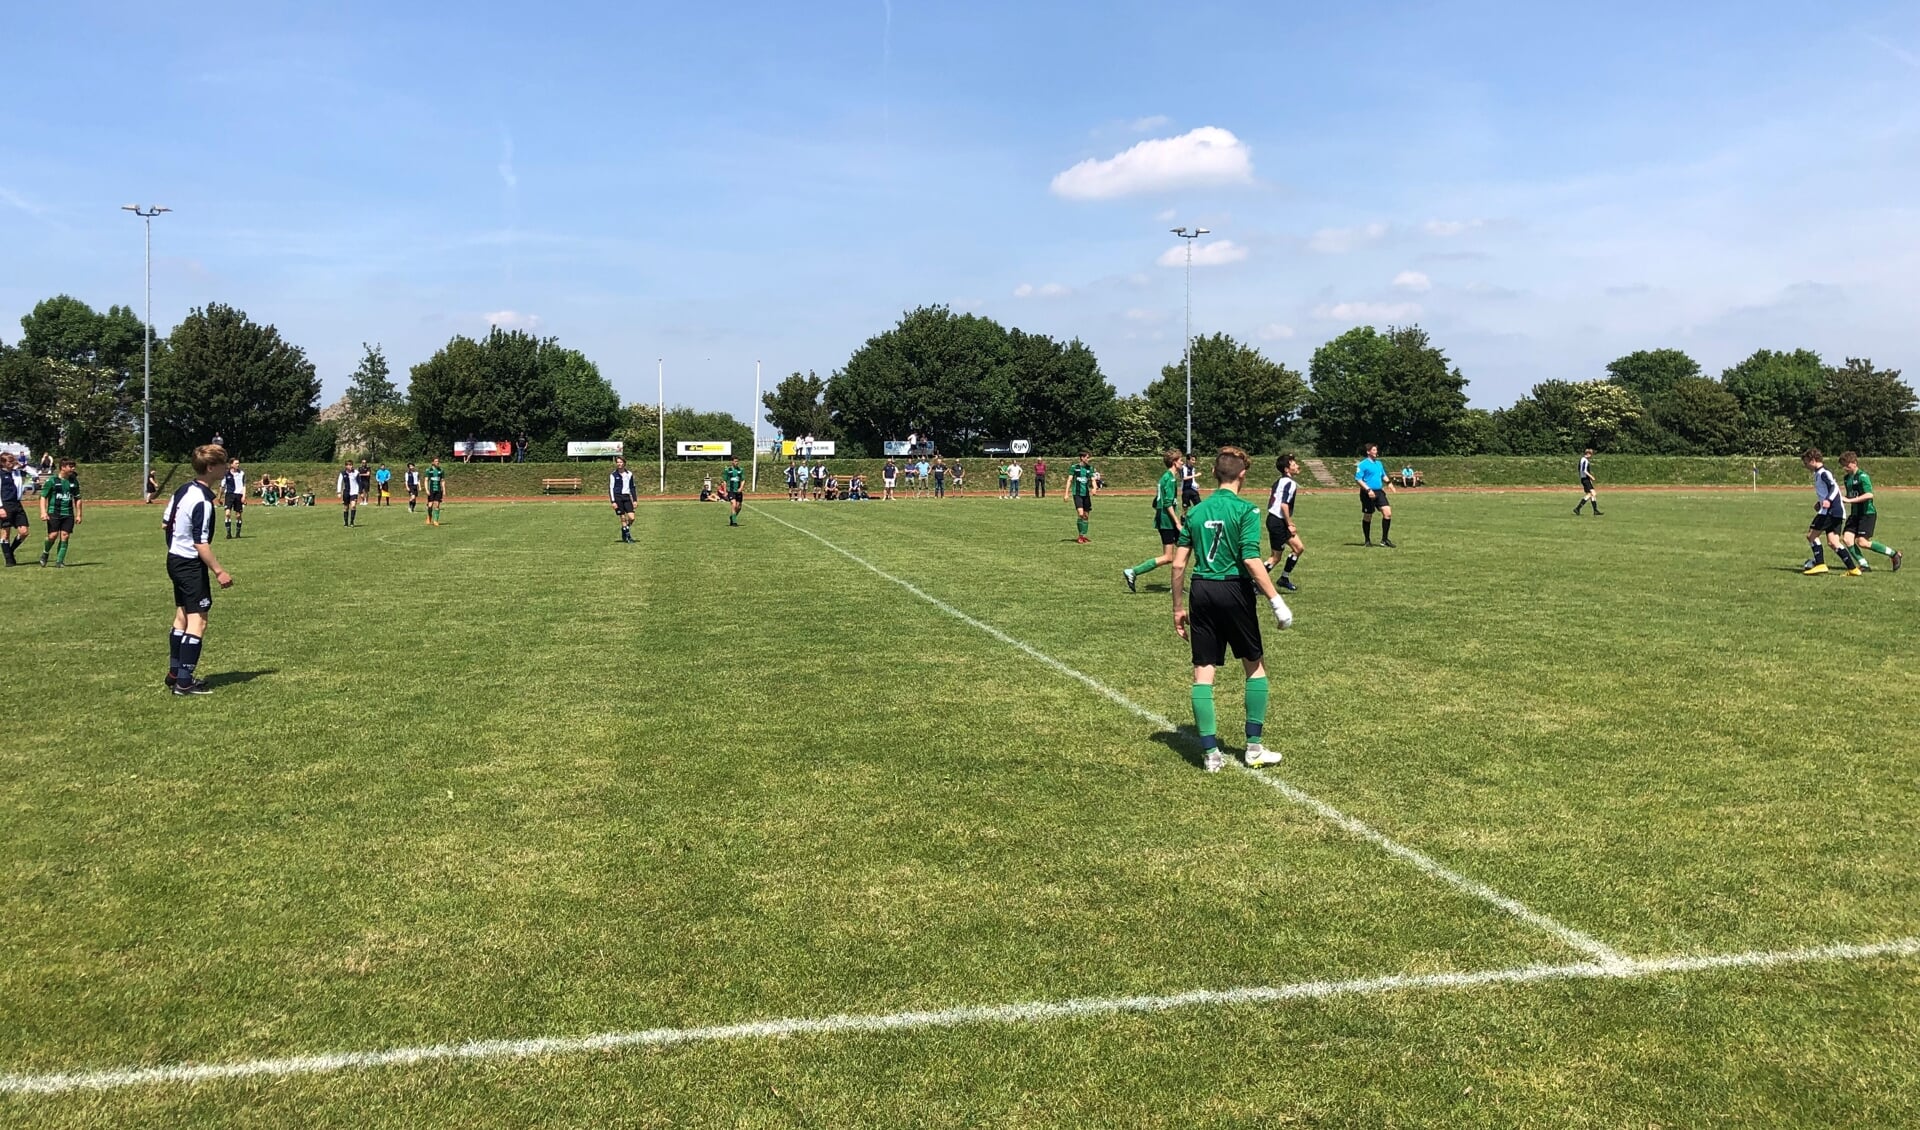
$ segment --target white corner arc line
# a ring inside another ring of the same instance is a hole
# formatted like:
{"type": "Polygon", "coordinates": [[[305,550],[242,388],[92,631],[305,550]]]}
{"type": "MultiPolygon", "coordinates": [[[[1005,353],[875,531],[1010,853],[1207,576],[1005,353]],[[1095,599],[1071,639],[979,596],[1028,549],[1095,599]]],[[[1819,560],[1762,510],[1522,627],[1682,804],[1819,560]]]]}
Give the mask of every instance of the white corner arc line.
{"type": "MultiPolygon", "coordinates": [[[[1567,946],[1606,965],[1617,965],[1627,960],[1621,954],[1594,937],[1540,913],[1478,881],[1450,869],[1428,855],[1402,843],[1271,774],[1248,771],[1248,775],[1345,830],[1372,843],[1423,872],[1497,908],[1523,922],[1553,936],[1567,946]]],[[[941,612],[983,632],[1056,671],[1083,684],[1137,716],[1167,731],[1176,729],[1175,724],[1110,687],[997,628],[951,606],[912,584],[805,528],[754,506],[754,513],[804,535],[928,603],[941,612]]]]}
{"type": "Polygon", "coordinates": [[[1189,1008],[1255,1005],[1423,990],[1469,990],[1482,987],[1587,980],[1628,980],[1680,973],[1920,956],[1920,936],[1883,942],[1598,963],[1534,965],[1497,970],[1393,975],[1151,995],[1083,998],[928,1010],[780,1019],[713,1026],[619,1031],[580,1036],[479,1041],[205,1064],[179,1064],[141,1068],[0,1076],[0,1094],[48,1095],[172,1084],[191,1085],[236,1079],[312,1075],[430,1063],[519,1059],[643,1047],[663,1047],[717,1042],[1036,1023],[1128,1013],[1155,1013],[1189,1008]]]}

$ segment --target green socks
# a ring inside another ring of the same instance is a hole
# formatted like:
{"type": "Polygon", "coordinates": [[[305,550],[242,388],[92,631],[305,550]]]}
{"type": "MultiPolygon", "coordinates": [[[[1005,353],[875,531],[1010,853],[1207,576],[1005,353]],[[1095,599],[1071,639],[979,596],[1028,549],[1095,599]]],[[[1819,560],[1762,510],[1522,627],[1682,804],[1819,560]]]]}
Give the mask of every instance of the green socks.
{"type": "MultiPolygon", "coordinates": [[[[58,539],[52,537],[48,537],[43,546],[43,558],[52,553],[58,539]]],[[[64,554],[64,545],[62,545],[62,551],[64,554]]]]}
{"type": "Polygon", "coordinates": [[[1263,730],[1264,720],[1269,701],[1269,683],[1267,677],[1263,675],[1248,679],[1246,686],[1246,731],[1249,741],[1259,741],[1263,730]]]}
{"type": "Polygon", "coordinates": [[[1085,537],[1088,530],[1088,520],[1077,520],[1077,528],[1079,536],[1085,537]]]}
{"type": "Polygon", "coordinates": [[[1212,685],[1195,684],[1191,689],[1191,698],[1197,731],[1202,739],[1203,747],[1210,747],[1216,743],[1217,725],[1213,689],[1212,685]]]}
{"type": "Polygon", "coordinates": [[[1884,556],[1891,557],[1894,551],[1880,542],[1875,541],[1870,544],[1871,550],[1884,556]]]}
{"type": "Polygon", "coordinates": [[[56,556],[56,561],[63,564],[67,553],[69,541],[65,540],[58,541],[56,556]]]}
{"type": "Polygon", "coordinates": [[[1136,577],[1153,571],[1157,566],[1157,559],[1150,559],[1147,561],[1134,567],[1131,571],[1136,577]]]}

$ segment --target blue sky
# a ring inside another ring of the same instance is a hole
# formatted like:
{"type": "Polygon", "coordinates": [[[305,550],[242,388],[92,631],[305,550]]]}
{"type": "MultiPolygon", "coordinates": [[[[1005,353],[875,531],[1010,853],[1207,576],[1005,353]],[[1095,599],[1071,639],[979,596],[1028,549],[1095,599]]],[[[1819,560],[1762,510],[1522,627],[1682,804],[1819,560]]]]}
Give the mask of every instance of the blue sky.
{"type": "Polygon", "coordinates": [[[9,60],[0,70],[0,338],[38,298],[66,291],[97,305],[140,304],[141,234],[123,202],[171,205],[155,227],[155,323],[169,328],[193,306],[223,300],[277,326],[315,360],[332,401],[367,341],[380,341],[401,373],[457,333],[529,326],[589,353],[627,399],[652,399],[656,358],[666,358],[669,401],[748,414],[756,359],[772,382],[793,369],[828,372],[910,306],[939,302],[1091,345],[1121,392],[1137,391],[1179,353],[1183,277],[1171,225],[1207,225],[1193,274],[1195,333],[1228,332],[1303,370],[1315,346],[1354,324],[1421,323],[1467,374],[1474,403],[1497,407],[1544,378],[1586,379],[1632,348],[1684,347],[1715,371],[1758,347],[1804,347],[1920,369],[1920,7],[1909,3],[1613,3],[1085,4],[864,2],[801,5],[387,4],[28,5],[9,14],[9,60]]]}

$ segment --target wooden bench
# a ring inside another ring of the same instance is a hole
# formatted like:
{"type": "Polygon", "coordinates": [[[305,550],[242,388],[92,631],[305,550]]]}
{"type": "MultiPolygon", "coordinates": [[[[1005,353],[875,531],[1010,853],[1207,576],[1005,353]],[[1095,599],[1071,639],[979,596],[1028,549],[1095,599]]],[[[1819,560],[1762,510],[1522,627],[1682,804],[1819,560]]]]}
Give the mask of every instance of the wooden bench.
{"type": "Polygon", "coordinates": [[[582,479],[576,478],[546,478],[542,480],[543,494],[549,494],[558,492],[579,493],[582,487],[582,479]]]}

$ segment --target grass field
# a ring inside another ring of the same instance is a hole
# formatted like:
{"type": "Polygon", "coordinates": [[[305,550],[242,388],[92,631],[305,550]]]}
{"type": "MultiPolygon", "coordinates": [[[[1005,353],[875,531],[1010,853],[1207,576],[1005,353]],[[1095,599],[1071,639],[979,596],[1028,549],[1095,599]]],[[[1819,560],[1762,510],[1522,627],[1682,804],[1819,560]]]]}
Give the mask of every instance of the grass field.
{"type": "MultiPolygon", "coordinates": [[[[1920,1120],[1920,680],[1912,660],[1920,575],[1799,577],[1806,498],[1737,492],[1615,495],[1602,519],[1570,517],[1573,493],[1397,497],[1394,551],[1361,549],[1349,494],[1307,496],[1296,630],[1269,634],[1277,770],[1201,773],[1188,736],[1185,651],[1170,629],[1164,570],[1127,595],[1118,571],[1155,551],[1145,501],[1117,498],[1095,509],[1092,546],[1078,546],[1064,501],[754,505],[734,529],[716,505],[643,506],[630,548],[602,505],[454,503],[438,530],[394,507],[343,530],[335,510],[251,511],[245,540],[214,544],[239,583],[217,598],[202,669],[217,693],[179,700],[161,691],[168,600],[153,509],[95,507],[64,570],[12,569],[17,719],[0,768],[0,1124],[41,1126],[840,1125],[1893,1126],[1920,1120]]],[[[1881,536],[1904,548],[1920,530],[1920,493],[1887,493],[1881,536]]],[[[1237,747],[1239,679],[1222,679],[1222,730],[1237,747]]]]}

